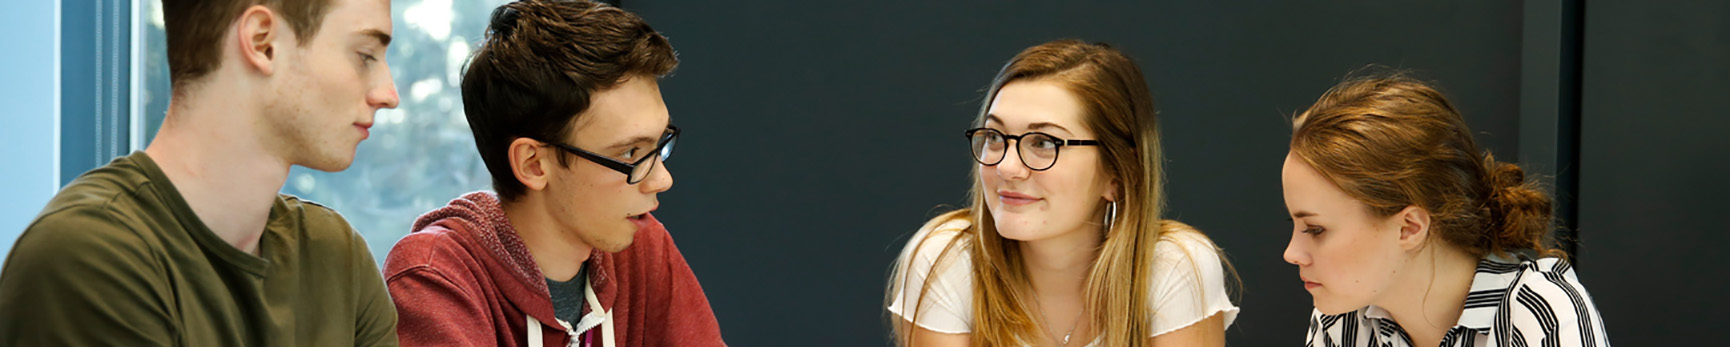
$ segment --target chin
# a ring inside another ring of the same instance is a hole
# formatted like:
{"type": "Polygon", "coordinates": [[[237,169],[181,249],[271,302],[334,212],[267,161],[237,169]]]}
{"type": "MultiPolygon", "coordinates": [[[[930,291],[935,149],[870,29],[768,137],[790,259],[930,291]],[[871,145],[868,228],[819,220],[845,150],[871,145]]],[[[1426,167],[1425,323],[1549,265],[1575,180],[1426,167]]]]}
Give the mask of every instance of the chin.
{"type": "Polygon", "coordinates": [[[1012,240],[1021,241],[1028,241],[1041,239],[1052,236],[1042,230],[1034,230],[1033,225],[1040,224],[1030,221],[1012,219],[1008,220],[999,219],[996,226],[997,232],[1001,237],[1012,240]]]}
{"type": "Polygon", "coordinates": [[[619,233],[614,234],[614,236],[603,240],[598,240],[594,246],[598,249],[608,253],[616,253],[624,250],[633,244],[636,231],[634,227],[626,229],[619,233]]]}
{"type": "Polygon", "coordinates": [[[354,151],[350,150],[345,156],[339,153],[334,155],[319,155],[295,164],[312,169],[327,172],[337,172],[345,170],[353,164],[355,158],[354,151]]]}
{"type": "Polygon", "coordinates": [[[1356,306],[1345,304],[1327,302],[1319,298],[1315,298],[1313,301],[1313,307],[1318,311],[1326,315],[1337,315],[1358,310],[1367,306],[1368,305],[1356,305],[1356,306]]]}
{"type": "Polygon", "coordinates": [[[633,244],[632,239],[626,239],[621,242],[607,242],[596,246],[595,248],[607,253],[616,253],[626,249],[633,244]]]}
{"type": "Polygon", "coordinates": [[[337,172],[344,171],[352,165],[353,160],[346,160],[344,161],[340,161],[328,163],[310,163],[302,166],[312,169],[325,172],[337,172]]]}

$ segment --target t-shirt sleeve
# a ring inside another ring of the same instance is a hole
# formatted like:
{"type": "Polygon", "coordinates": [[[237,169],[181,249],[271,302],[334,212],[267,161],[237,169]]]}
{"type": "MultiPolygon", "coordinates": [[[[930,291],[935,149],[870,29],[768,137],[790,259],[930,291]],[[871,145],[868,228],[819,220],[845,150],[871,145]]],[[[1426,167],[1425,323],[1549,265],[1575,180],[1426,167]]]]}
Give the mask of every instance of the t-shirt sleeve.
{"type": "Polygon", "coordinates": [[[904,320],[931,331],[952,334],[967,333],[971,331],[971,275],[968,271],[970,264],[964,244],[957,244],[944,256],[945,249],[955,238],[960,231],[935,229],[939,230],[923,230],[910,239],[896,263],[901,278],[893,279],[890,288],[893,292],[888,310],[904,320]]]}
{"type": "Polygon", "coordinates": [[[353,247],[351,258],[355,268],[353,282],[357,289],[355,297],[357,308],[355,346],[375,346],[390,347],[399,346],[397,332],[398,314],[381,273],[362,236],[351,229],[352,237],[357,247],[353,247]]]}
{"type": "Polygon", "coordinates": [[[0,272],[0,318],[0,346],[163,346],[176,344],[172,312],[168,305],[169,287],[159,279],[168,278],[161,265],[162,258],[137,233],[98,208],[74,208],[44,215],[29,227],[18,240],[0,272]]]}
{"type": "Polygon", "coordinates": [[[1156,336],[1187,327],[1216,314],[1222,314],[1225,326],[1230,327],[1239,310],[1231,301],[1225,287],[1225,275],[1219,252],[1212,243],[1199,235],[1181,234],[1168,234],[1169,239],[1156,244],[1158,262],[1154,269],[1156,277],[1151,300],[1154,305],[1150,336],[1156,336]]]}

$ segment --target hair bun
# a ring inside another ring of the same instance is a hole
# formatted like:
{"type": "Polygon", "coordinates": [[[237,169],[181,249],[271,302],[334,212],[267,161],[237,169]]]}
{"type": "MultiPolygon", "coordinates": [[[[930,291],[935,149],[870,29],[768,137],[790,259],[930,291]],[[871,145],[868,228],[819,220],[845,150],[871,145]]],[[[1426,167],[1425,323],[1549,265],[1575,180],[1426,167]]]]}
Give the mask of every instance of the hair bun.
{"type": "Polygon", "coordinates": [[[1491,187],[1500,190],[1506,188],[1522,187],[1525,183],[1525,177],[1524,170],[1515,164],[1495,161],[1493,157],[1487,155],[1485,160],[1489,170],[1490,180],[1491,187]]]}
{"type": "Polygon", "coordinates": [[[1490,234],[1496,239],[1491,248],[1522,248],[1542,251],[1547,250],[1553,221],[1552,201],[1546,194],[1540,191],[1531,183],[1526,181],[1523,169],[1514,164],[1495,161],[1493,157],[1486,156],[1485,161],[1490,189],[1490,194],[1487,206],[1491,215],[1492,229],[1500,232],[1490,234]]]}

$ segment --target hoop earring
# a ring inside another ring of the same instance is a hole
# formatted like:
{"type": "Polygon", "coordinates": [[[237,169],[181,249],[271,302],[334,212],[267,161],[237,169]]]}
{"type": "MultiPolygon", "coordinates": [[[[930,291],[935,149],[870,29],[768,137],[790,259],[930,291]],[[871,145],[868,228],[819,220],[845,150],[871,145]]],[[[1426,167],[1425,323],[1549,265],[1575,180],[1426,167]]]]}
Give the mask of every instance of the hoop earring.
{"type": "Polygon", "coordinates": [[[1108,202],[1108,213],[1104,222],[1105,228],[1108,233],[1114,224],[1117,212],[1115,200],[1108,202]]]}

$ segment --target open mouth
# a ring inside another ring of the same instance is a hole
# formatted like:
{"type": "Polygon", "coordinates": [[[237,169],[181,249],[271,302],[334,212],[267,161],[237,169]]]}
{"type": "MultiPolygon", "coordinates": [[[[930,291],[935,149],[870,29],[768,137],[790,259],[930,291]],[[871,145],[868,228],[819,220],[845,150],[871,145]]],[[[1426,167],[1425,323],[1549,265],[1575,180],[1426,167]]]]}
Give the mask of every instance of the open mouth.
{"type": "Polygon", "coordinates": [[[636,220],[641,220],[647,216],[647,212],[642,214],[633,215],[626,218],[636,220]]]}

